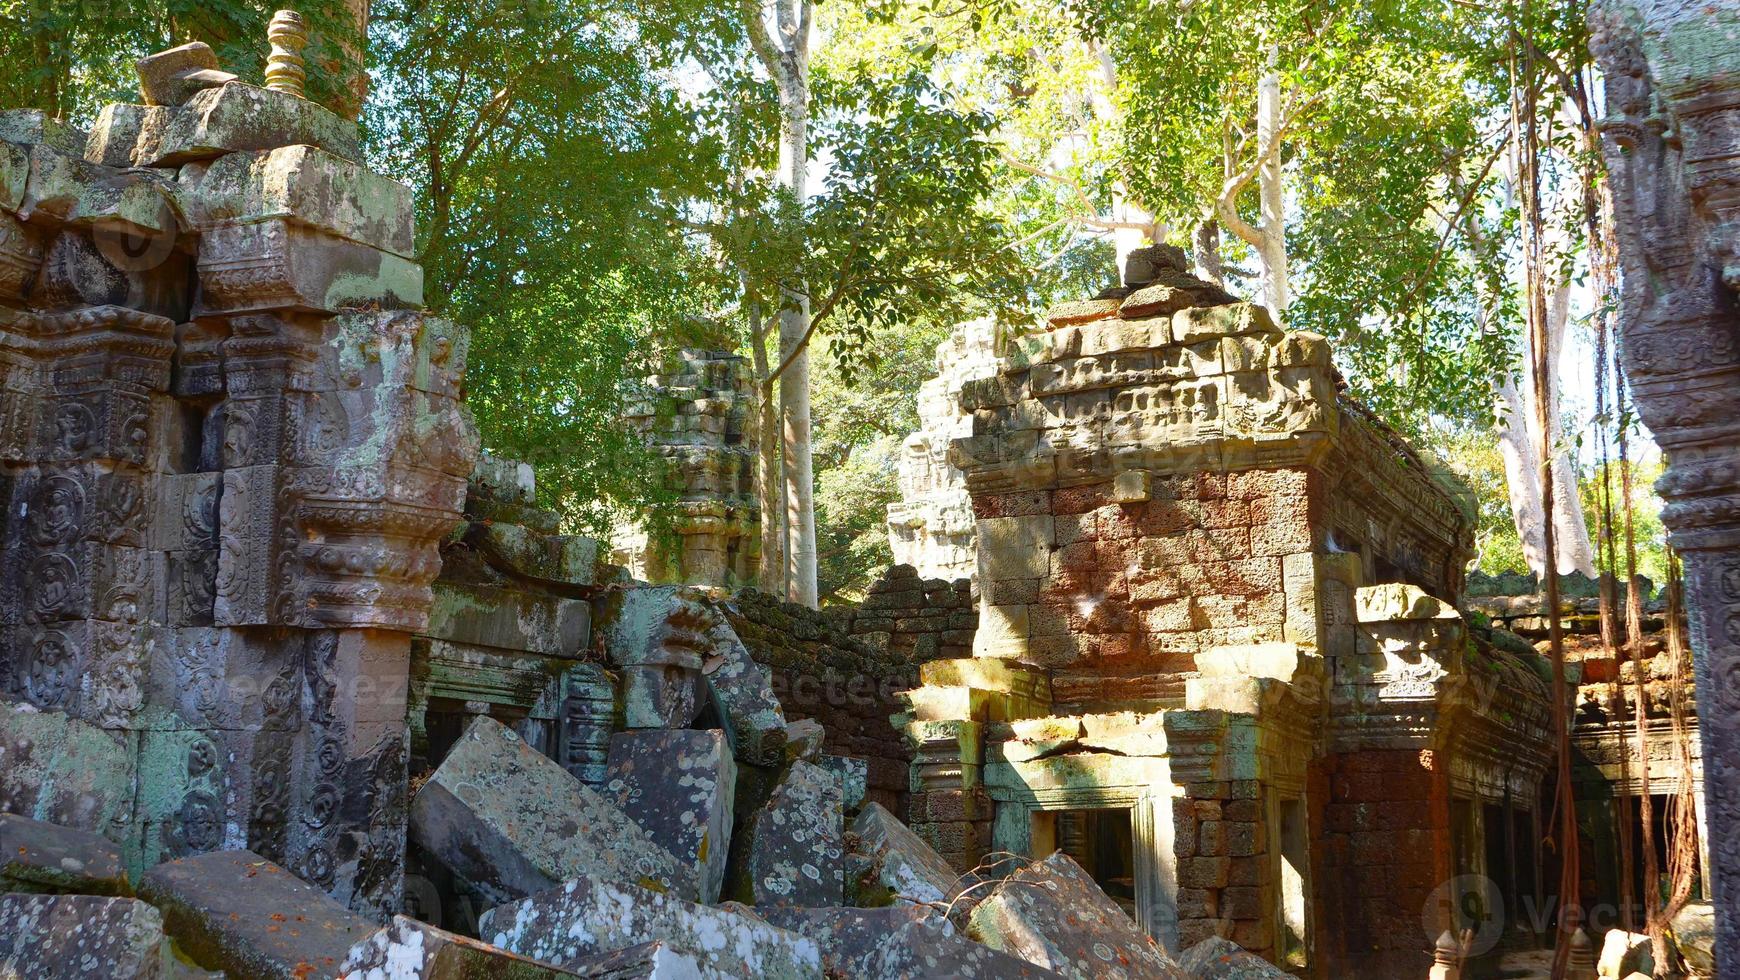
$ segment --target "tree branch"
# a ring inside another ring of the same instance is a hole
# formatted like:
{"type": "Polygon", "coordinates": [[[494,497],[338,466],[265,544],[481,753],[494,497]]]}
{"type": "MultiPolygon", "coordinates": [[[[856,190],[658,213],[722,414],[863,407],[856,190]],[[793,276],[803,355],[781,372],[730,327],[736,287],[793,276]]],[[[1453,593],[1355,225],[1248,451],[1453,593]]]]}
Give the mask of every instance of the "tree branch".
{"type": "Polygon", "coordinates": [[[1006,164],[1016,170],[1063,185],[1071,190],[1085,214],[1077,215],[1074,220],[1105,230],[1130,229],[1146,231],[1152,226],[1147,223],[1124,221],[1101,217],[1077,181],[1022,162],[1005,153],[1003,157],[1006,164]]]}
{"type": "Polygon", "coordinates": [[[758,0],[739,0],[739,6],[751,46],[757,55],[783,97],[785,93],[784,74],[781,68],[781,53],[767,29],[762,8],[758,0]]]}

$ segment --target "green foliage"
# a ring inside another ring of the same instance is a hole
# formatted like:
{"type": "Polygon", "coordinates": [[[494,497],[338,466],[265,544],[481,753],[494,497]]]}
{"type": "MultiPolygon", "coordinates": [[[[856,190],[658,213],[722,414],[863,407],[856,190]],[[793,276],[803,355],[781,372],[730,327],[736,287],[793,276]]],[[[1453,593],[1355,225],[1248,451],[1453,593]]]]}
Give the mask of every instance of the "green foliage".
{"type": "Polygon", "coordinates": [[[543,500],[562,511],[577,529],[601,535],[618,515],[630,512],[666,519],[673,497],[658,460],[624,424],[624,408],[635,381],[649,373],[654,342],[681,332],[682,312],[706,303],[691,273],[699,261],[674,227],[674,200],[712,174],[718,144],[693,138],[691,113],[660,74],[676,56],[670,42],[611,25],[633,11],[618,4],[508,0],[483,6],[452,0],[408,2],[377,3],[373,50],[378,81],[368,116],[377,166],[417,186],[421,257],[431,283],[430,302],[474,330],[468,396],[489,449],[534,463],[543,500]]]}

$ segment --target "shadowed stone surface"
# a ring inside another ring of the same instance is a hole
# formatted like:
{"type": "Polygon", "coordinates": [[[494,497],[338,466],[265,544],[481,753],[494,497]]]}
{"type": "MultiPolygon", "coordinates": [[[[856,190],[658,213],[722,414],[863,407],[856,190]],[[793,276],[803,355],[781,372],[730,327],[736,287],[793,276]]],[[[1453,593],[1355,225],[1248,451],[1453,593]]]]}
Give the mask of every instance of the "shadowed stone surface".
{"type": "Polygon", "coordinates": [[[834,906],[842,904],[844,879],[843,803],[840,782],[835,774],[802,760],[794,762],[766,805],[751,819],[748,870],[754,905],[834,906]]]}
{"type": "Polygon", "coordinates": [[[1127,915],[1105,895],[1082,868],[1066,854],[1057,851],[1044,860],[1026,866],[1008,878],[972,911],[968,934],[985,945],[1078,980],[1101,978],[1157,978],[1161,980],[1188,980],[1162,948],[1139,931],[1127,915]]]}
{"type": "Polygon", "coordinates": [[[1284,980],[1292,975],[1222,937],[1210,937],[1189,948],[1180,958],[1180,966],[1192,980],[1284,980]]]}
{"type": "Polygon", "coordinates": [[[360,139],[357,126],[313,102],[239,82],[231,83],[197,92],[176,108],[161,132],[143,134],[136,158],[141,166],[166,167],[217,157],[230,152],[270,149],[287,145],[313,145],[346,159],[361,160],[360,139]]]}
{"type": "Polygon", "coordinates": [[[953,935],[953,927],[935,911],[906,906],[873,909],[773,907],[757,910],[760,917],[771,924],[814,940],[821,950],[823,967],[830,976],[874,977],[874,963],[881,954],[883,945],[895,932],[910,923],[927,923],[931,932],[953,935]]]}
{"type": "Polygon", "coordinates": [[[489,910],[479,919],[479,933],[488,942],[523,955],[564,965],[582,961],[588,956],[641,943],[663,941],[699,962],[704,978],[821,978],[820,950],[812,940],[719,908],[696,905],[641,888],[580,877],[559,887],[489,910]]]}
{"type": "Polygon", "coordinates": [[[419,844],[488,897],[501,901],[523,897],[580,876],[643,885],[687,898],[696,896],[696,873],[658,845],[602,794],[578,781],[555,761],[531,748],[519,736],[492,719],[480,716],[471,724],[411,804],[411,830],[419,844]]]}
{"type": "Polygon", "coordinates": [[[0,891],[19,892],[59,892],[95,895],[126,895],[130,889],[119,850],[112,842],[91,832],[66,828],[10,814],[0,813],[0,891]]]}
{"type": "Polygon", "coordinates": [[[169,861],[150,870],[139,883],[139,895],[162,911],[165,931],[189,957],[208,969],[221,970],[239,980],[298,980],[335,974],[353,945],[376,930],[376,923],[355,913],[281,867],[249,851],[223,851],[169,861]]]}
{"type": "Polygon", "coordinates": [[[662,848],[689,865],[697,876],[700,900],[708,903],[717,900],[723,881],[732,825],[736,770],[725,736],[719,731],[655,730],[619,733],[611,737],[604,793],[662,848]]]}
{"type": "Polygon", "coordinates": [[[868,980],[939,980],[943,978],[954,980],[1049,980],[1062,975],[955,935],[942,933],[928,924],[914,922],[903,926],[887,937],[869,961],[869,968],[862,976],[868,980]]]}
{"type": "Polygon", "coordinates": [[[721,622],[703,594],[690,588],[670,586],[619,590],[610,594],[598,621],[601,644],[621,671],[624,724],[629,728],[686,728],[699,713],[699,679],[704,660],[715,644],[707,633],[721,622]]]}
{"type": "Polygon", "coordinates": [[[123,826],[130,812],[129,758],[125,747],[107,733],[63,713],[22,710],[0,702],[0,809],[60,826],[102,833],[123,826]]]}
{"type": "Polygon", "coordinates": [[[570,971],[541,963],[401,915],[394,917],[391,923],[353,947],[337,975],[343,980],[552,980],[576,975],[570,971]]]}
{"type": "Polygon", "coordinates": [[[879,804],[868,804],[853,823],[851,830],[856,839],[853,851],[867,861],[868,869],[857,883],[857,900],[864,904],[882,904],[889,902],[919,904],[951,901],[965,888],[977,881],[977,876],[959,874],[925,842],[879,804]]]}
{"type": "Polygon", "coordinates": [[[164,944],[163,920],[157,909],[136,899],[74,895],[14,895],[0,896],[0,977],[19,980],[86,980],[92,978],[123,980],[152,980],[183,976],[171,970],[164,944]]]}

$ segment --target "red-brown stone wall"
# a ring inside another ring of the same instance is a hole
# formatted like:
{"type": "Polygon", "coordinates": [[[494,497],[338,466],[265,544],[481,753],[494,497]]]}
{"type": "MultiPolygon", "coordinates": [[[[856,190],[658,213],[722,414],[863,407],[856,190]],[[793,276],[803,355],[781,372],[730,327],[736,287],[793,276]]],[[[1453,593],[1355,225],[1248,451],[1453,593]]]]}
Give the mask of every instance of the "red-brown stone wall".
{"type": "Polygon", "coordinates": [[[989,606],[1026,607],[1029,661],[1054,669],[1053,696],[1060,709],[1116,702],[1163,700],[1182,697],[1184,674],[1195,669],[1195,654],[1217,645],[1281,639],[1288,608],[1283,583],[1283,558],[1314,549],[1311,493],[1318,477],[1306,469],[1159,476],[1150,481],[1148,501],[1116,503],[1111,484],[974,497],[979,519],[1051,515],[1050,550],[1043,577],[987,577],[980,583],[989,606]]]}
{"type": "Polygon", "coordinates": [[[1338,965],[1334,976],[1357,980],[1387,980],[1394,977],[1425,976],[1431,965],[1431,949],[1436,936],[1426,917],[1436,888],[1451,877],[1451,833],[1446,783],[1430,752],[1406,749],[1361,751],[1330,756],[1317,766],[1310,797],[1325,800],[1320,820],[1313,821],[1316,942],[1320,961],[1338,965]]]}

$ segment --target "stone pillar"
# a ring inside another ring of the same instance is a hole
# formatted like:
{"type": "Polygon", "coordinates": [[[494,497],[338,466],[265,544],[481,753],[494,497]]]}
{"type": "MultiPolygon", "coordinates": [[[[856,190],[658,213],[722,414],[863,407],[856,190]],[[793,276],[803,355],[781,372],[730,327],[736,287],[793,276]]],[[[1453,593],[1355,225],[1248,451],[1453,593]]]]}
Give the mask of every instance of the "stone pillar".
{"type": "MultiPolygon", "coordinates": [[[[128,817],[97,827],[120,843],[132,869],[213,849],[251,848],[357,908],[383,914],[399,907],[406,797],[406,703],[410,634],[427,627],[440,542],[457,521],[478,440],[460,401],[468,334],[461,327],[422,312],[409,189],[363,167],[355,125],[292,93],[250,87],[211,67],[209,51],[177,49],[140,65],[148,105],[107,107],[90,139],[33,113],[0,113],[0,497],[0,702],[27,703],[113,744],[123,775],[76,804],[40,799],[31,816],[79,825],[104,795],[128,817]]],[[[0,710],[0,755],[10,757],[30,739],[11,712],[0,710]]],[[[51,763],[61,773],[93,764],[88,755],[51,763]]]]}
{"type": "MultiPolygon", "coordinates": [[[[1667,471],[1657,485],[1666,500],[1662,518],[1685,562],[1689,624],[1696,661],[1715,907],[1740,908],[1740,728],[1732,720],[1740,717],[1740,313],[1734,293],[1740,285],[1740,52],[1733,42],[1740,14],[1728,4],[1689,4],[1667,0],[1609,0],[1590,9],[1591,49],[1603,72],[1608,118],[1602,121],[1602,142],[1611,180],[1623,286],[1619,329],[1623,362],[1641,416],[1666,454],[1667,471]]],[[[1740,971],[1740,920],[1719,915],[1714,953],[1721,973],[1740,971]]]]}
{"type": "Polygon", "coordinates": [[[642,521],[621,525],[615,530],[616,559],[638,577],[658,584],[681,584],[733,589],[755,583],[759,567],[759,505],[755,485],[756,432],[752,417],[754,394],[744,359],[725,351],[679,349],[668,353],[658,373],[647,379],[646,395],[630,410],[629,418],[666,463],[668,479],[678,495],[675,537],[665,537],[642,521]]]}

